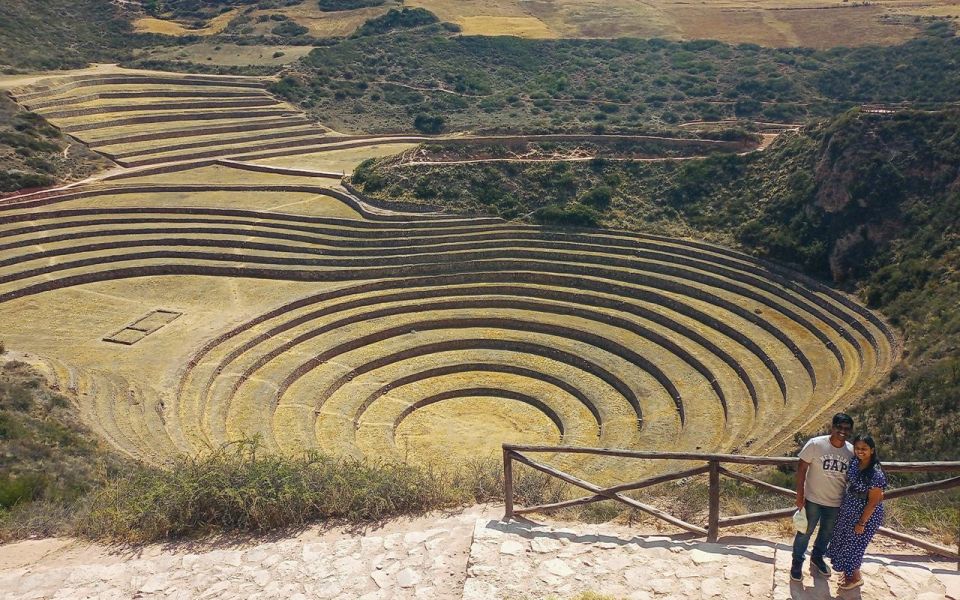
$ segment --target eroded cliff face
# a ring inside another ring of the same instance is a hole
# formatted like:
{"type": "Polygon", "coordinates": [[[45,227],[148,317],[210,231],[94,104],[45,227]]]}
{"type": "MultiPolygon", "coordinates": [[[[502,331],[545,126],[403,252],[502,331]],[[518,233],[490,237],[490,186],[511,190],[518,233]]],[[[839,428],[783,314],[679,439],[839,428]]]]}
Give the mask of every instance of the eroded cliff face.
{"type": "MultiPolygon", "coordinates": [[[[928,235],[930,213],[960,189],[960,169],[956,166],[960,147],[957,142],[958,114],[955,110],[935,113],[919,112],[895,113],[852,113],[819,130],[813,130],[808,134],[820,137],[814,172],[815,191],[809,205],[803,208],[820,222],[826,244],[825,253],[830,276],[839,283],[862,279],[895,259],[906,238],[919,234],[928,235]]],[[[955,225],[944,221],[941,214],[937,221],[948,229],[955,225]]]]}

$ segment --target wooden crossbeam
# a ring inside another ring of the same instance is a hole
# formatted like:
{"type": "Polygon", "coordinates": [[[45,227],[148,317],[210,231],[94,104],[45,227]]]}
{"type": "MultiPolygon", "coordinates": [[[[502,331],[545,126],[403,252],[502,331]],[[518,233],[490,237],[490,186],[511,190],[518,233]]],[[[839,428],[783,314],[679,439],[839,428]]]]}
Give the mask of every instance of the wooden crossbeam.
{"type": "MultiPolygon", "coordinates": [[[[618,493],[635,490],[675,480],[698,475],[705,473],[710,469],[705,465],[699,467],[670,473],[620,485],[604,488],[602,492],[613,493],[618,493]]],[[[548,511],[593,503],[610,499],[608,495],[598,493],[591,496],[586,496],[575,499],[549,504],[545,504],[513,510],[514,514],[519,514],[548,511]]]]}
{"type": "Polygon", "coordinates": [[[607,492],[598,486],[528,458],[520,454],[512,453],[511,458],[517,461],[579,487],[614,500],[619,501],[637,509],[657,517],[685,530],[703,535],[707,535],[707,530],[703,528],[686,522],[658,509],[617,493],[607,492]]]}

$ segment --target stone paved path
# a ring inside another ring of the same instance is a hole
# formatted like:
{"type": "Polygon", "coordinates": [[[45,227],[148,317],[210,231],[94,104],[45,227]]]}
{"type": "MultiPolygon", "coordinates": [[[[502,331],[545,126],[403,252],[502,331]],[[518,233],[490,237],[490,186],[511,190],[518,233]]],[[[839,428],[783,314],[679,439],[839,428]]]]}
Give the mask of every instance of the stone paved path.
{"type": "Polygon", "coordinates": [[[789,581],[790,547],[786,541],[773,542],[755,538],[724,537],[719,545],[683,540],[684,536],[640,536],[635,529],[613,525],[541,526],[519,522],[507,524],[493,518],[476,522],[464,587],[463,600],[542,598],[552,595],[564,600],[588,590],[630,600],[769,599],[779,600],[864,599],[960,600],[960,576],[956,562],[927,557],[902,547],[886,546],[906,554],[871,553],[864,566],[865,584],[861,589],[837,593],[837,576],[829,580],[806,573],[803,583],[789,581]]]}
{"type": "Polygon", "coordinates": [[[807,575],[802,585],[788,581],[789,547],[784,543],[744,537],[727,537],[721,545],[685,540],[683,536],[639,535],[635,528],[609,525],[535,525],[523,522],[501,523],[497,518],[502,508],[480,506],[457,514],[398,520],[356,536],[341,529],[314,528],[293,537],[189,546],[151,546],[132,551],[63,540],[38,540],[0,546],[0,598],[138,599],[155,598],[207,599],[214,598],[492,600],[565,600],[588,590],[632,600],[727,599],[820,600],[830,598],[855,599],[960,600],[960,575],[955,562],[933,559],[902,548],[881,547],[863,567],[868,583],[860,590],[837,595],[835,582],[807,575]]]}

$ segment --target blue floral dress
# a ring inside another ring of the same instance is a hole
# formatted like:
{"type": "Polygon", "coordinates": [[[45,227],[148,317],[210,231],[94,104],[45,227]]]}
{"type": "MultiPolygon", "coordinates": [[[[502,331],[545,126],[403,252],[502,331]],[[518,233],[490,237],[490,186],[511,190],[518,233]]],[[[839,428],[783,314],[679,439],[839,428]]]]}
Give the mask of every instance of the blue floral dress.
{"type": "Polygon", "coordinates": [[[847,486],[842,500],[832,538],[825,556],[831,559],[833,569],[850,576],[860,568],[866,548],[874,535],[883,522],[884,516],[883,502],[879,503],[865,526],[863,535],[858,535],[854,530],[854,526],[859,522],[867,503],[867,493],[870,488],[886,489],[888,485],[886,478],[879,465],[875,466],[872,477],[866,479],[861,477],[858,458],[852,458],[847,470],[847,486]]]}

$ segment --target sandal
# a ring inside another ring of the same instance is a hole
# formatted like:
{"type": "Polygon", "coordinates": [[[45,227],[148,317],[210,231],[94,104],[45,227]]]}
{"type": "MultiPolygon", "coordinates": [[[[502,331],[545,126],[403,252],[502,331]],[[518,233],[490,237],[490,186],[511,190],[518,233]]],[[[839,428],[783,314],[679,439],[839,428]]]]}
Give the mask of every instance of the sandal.
{"type": "Polygon", "coordinates": [[[864,581],[862,577],[852,582],[846,579],[838,586],[839,591],[840,590],[846,591],[854,589],[863,585],[864,581]]]}

